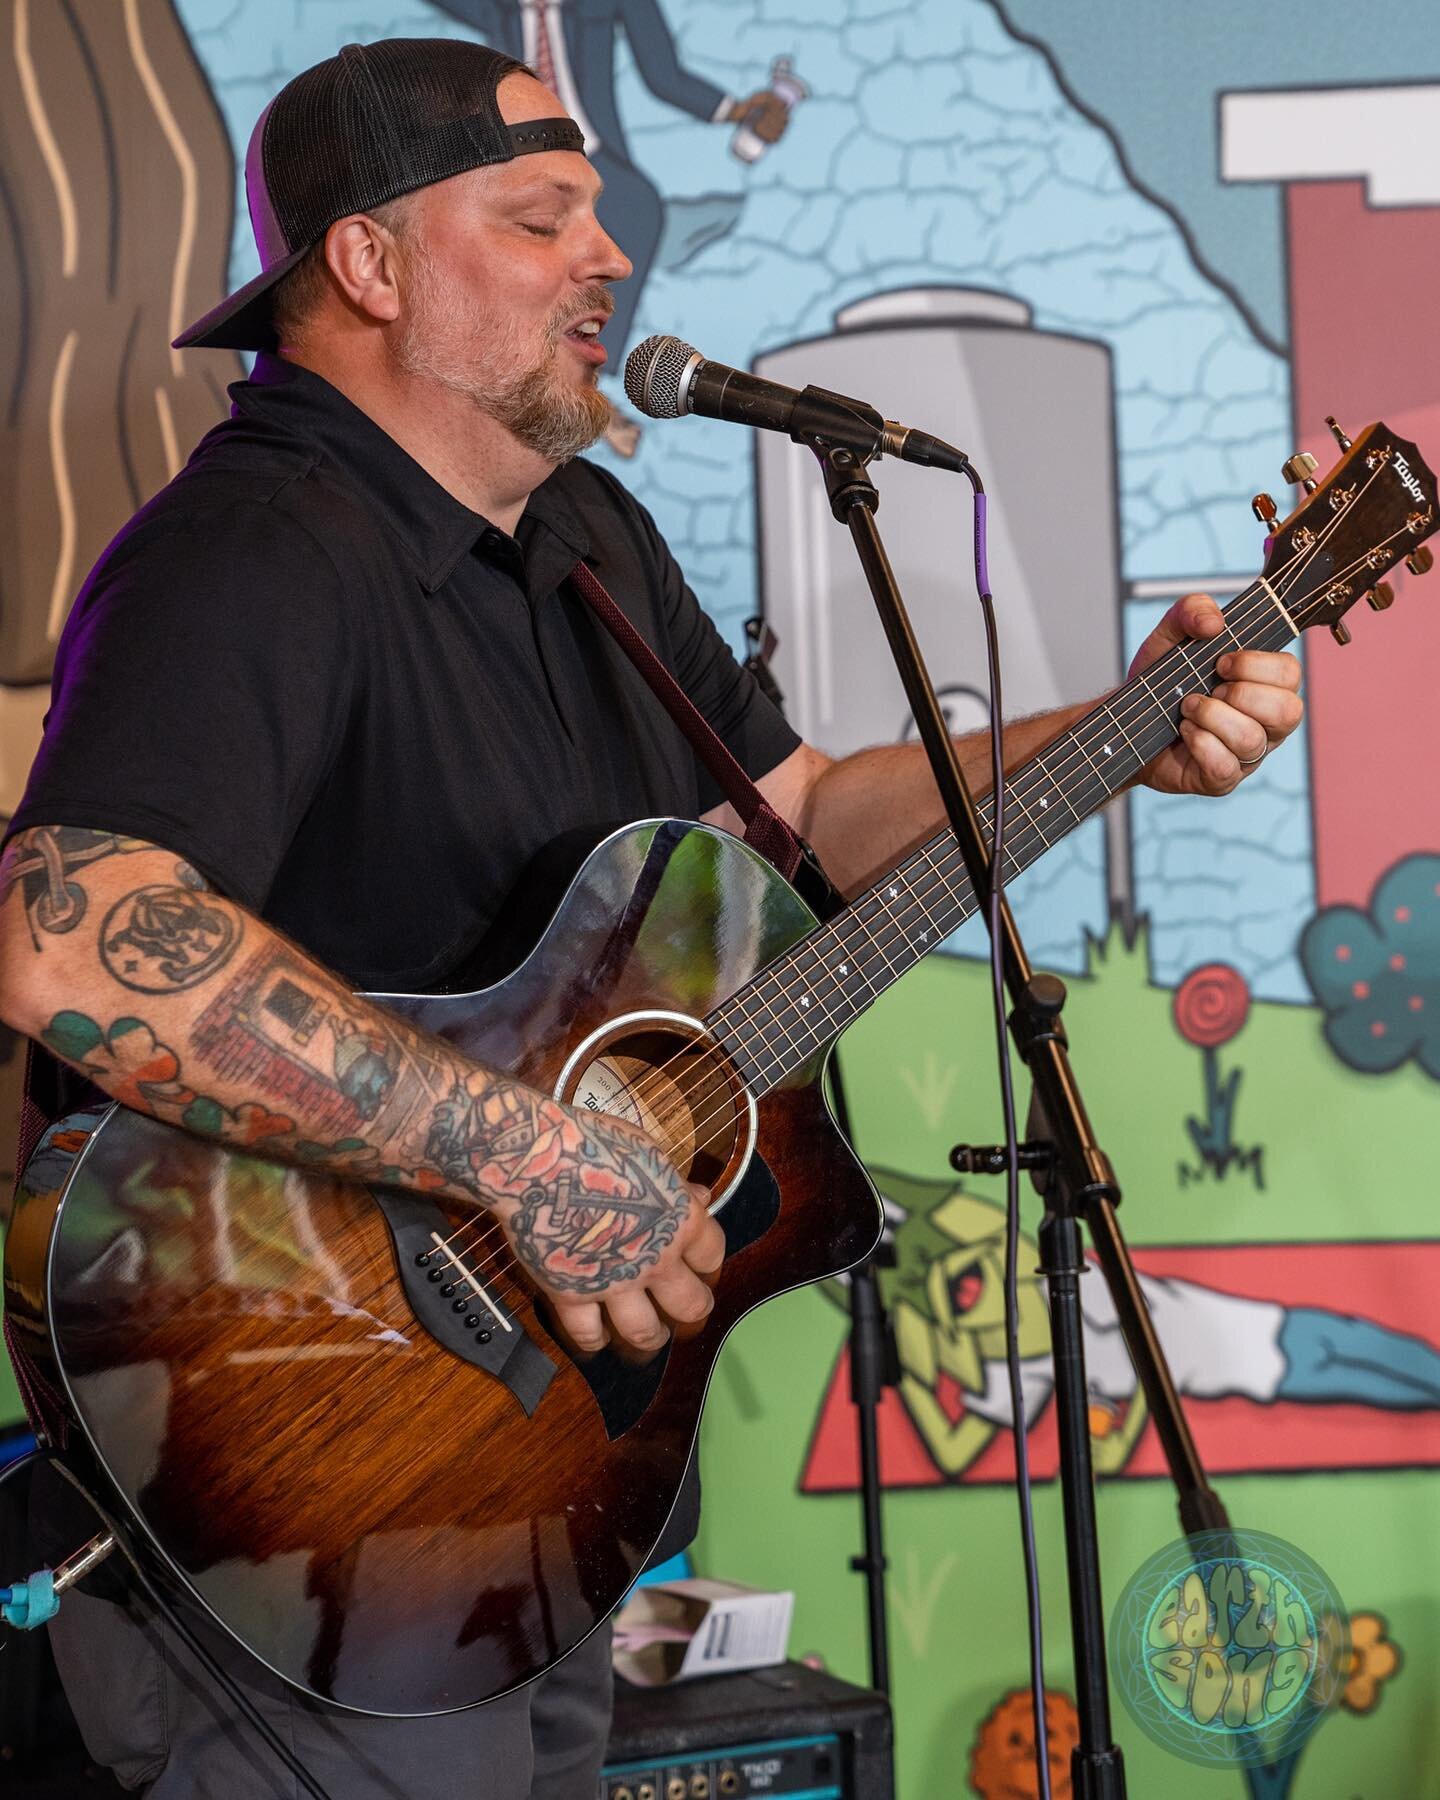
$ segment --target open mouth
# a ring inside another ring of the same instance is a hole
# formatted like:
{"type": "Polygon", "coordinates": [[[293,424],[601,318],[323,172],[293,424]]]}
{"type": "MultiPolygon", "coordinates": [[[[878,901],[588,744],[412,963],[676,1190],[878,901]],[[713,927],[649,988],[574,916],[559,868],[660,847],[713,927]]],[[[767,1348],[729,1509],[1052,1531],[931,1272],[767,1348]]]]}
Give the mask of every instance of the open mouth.
{"type": "Polygon", "coordinates": [[[947,1286],[948,1297],[953,1313],[958,1317],[964,1316],[977,1304],[984,1290],[984,1276],[982,1268],[978,1261],[972,1261],[950,1277],[947,1286]]]}

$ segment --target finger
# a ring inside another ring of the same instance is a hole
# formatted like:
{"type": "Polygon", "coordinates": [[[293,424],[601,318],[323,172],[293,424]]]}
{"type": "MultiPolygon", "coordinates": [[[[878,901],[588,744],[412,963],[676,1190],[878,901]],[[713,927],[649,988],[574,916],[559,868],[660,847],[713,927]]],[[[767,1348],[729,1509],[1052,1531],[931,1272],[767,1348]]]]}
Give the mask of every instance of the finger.
{"type": "Polygon", "coordinates": [[[552,1298],[551,1307],[556,1323],[564,1334],[579,1351],[590,1354],[602,1349],[610,1340],[600,1305],[594,1302],[566,1301],[552,1298]]]}
{"type": "Polygon", "coordinates": [[[1241,651],[1220,656],[1216,665],[1218,674],[1227,681],[1249,681],[1298,693],[1301,685],[1303,671],[1299,660],[1290,653],[1279,652],[1241,651]]]}
{"type": "Polygon", "coordinates": [[[1251,762],[1263,756],[1269,748],[1269,735],[1262,723],[1214,696],[1187,696],[1182,703],[1182,715],[1189,722],[1214,738],[1240,762],[1251,762]]]}
{"type": "Polygon", "coordinates": [[[707,1276],[715,1273],[723,1263],[726,1247],[724,1232],[717,1220],[707,1214],[695,1231],[683,1244],[681,1252],[685,1263],[698,1274],[707,1276]]]}
{"type": "Polygon", "coordinates": [[[1183,782],[1183,791],[1218,796],[1232,792],[1244,775],[1237,756],[1220,738],[1189,719],[1182,718],[1180,722],[1180,736],[1189,754],[1183,782]]]}
{"type": "Polygon", "coordinates": [[[1299,696],[1289,690],[1249,681],[1232,681],[1221,684],[1214,692],[1213,698],[1235,711],[1257,721],[1264,727],[1271,742],[1279,742],[1297,727],[1303,714],[1303,707],[1299,696]]]}
{"type": "Polygon", "coordinates": [[[1183,642],[1212,639],[1224,630],[1224,619],[1216,602],[1205,594],[1191,594],[1175,602],[1145,640],[1133,661],[1129,671],[1132,676],[1147,667],[1168,650],[1183,642]]]}
{"type": "Polygon", "coordinates": [[[715,1304],[712,1289],[695,1274],[683,1266],[678,1272],[651,1280],[647,1291],[652,1302],[667,1319],[679,1325],[694,1325],[706,1318],[715,1304]]]}
{"type": "Polygon", "coordinates": [[[604,1300],[612,1333],[625,1345],[646,1354],[654,1353],[668,1341],[669,1331],[644,1288],[632,1287],[604,1300]]]}

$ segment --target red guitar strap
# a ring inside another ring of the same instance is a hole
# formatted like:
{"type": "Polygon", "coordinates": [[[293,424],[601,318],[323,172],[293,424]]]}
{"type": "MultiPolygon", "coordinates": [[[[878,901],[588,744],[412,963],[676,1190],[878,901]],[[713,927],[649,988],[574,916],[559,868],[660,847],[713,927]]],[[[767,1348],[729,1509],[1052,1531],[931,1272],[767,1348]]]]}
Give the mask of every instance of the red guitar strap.
{"type": "Polygon", "coordinates": [[[768,804],[750,777],[586,563],[581,561],[571,571],[568,580],[638,670],[745,824],[744,841],[771,862],[786,879],[793,879],[805,855],[802,840],[768,804]]]}

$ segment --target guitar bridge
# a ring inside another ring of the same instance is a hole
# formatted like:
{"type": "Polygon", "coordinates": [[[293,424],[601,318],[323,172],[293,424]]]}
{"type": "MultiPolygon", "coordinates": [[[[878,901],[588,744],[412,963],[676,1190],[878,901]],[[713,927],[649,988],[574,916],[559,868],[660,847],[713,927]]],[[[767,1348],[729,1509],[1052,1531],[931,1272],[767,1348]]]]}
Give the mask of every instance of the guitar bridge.
{"type": "Polygon", "coordinates": [[[487,1261],[484,1243],[467,1245],[465,1239],[475,1234],[457,1228],[442,1210],[418,1195],[394,1190],[371,1190],[392,1234],[399,1277],[417,1322],[447,1350],[502,1382],[515,1396],[528,1416],[533,1414],[556,1372],[556,1364],[530,1337],[521,1318],[506,1306],[487,1261]]]}

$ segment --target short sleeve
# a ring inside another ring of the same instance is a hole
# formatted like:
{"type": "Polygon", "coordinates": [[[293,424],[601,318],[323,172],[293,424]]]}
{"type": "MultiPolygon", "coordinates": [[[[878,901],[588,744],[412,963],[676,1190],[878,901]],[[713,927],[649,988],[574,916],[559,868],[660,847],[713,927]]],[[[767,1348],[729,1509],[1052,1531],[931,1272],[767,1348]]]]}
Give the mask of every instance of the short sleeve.
{"type": "MultiPolygon", "coordinates": [[[[613,490],[633,517],[634,527],[642,539],[645,558],[653,570],[660,623],[671,669],[682,688],[754,781],[762,778],[800,746],[801,739],[747,669],[740,664],[687,583],[676,560],[646,509],[610,477],[613,490]]],[[[697,766],[701,813],[719,804],[724,797],[704,766],[697,766]]]]}
{"type": "Polygon", "coordinates": [[[260,910],[286,850],[340,751],[354,687],[339,574],[321,545],[283,508],[245,500],[139,515],[92,572],[62,633],[43,740],[10,832],[43,823],[82,826],[145,837],[186,858],[219,890],[260,910]]]}

